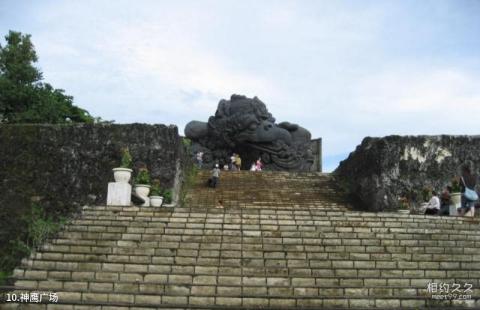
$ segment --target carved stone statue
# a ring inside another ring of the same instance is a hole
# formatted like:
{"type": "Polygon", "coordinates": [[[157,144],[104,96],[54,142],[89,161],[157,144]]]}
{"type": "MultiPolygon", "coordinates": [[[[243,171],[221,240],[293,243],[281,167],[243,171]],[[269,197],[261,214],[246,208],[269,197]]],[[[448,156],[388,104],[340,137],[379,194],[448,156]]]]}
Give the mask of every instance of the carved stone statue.
{"type": "Polygon", "coordinates": [[[267,170],[308,171],[313,164],[313,157],[310,145],[311,133],[298,125],[285,122],[277,124],[263,102],[256,97],[252,99],[239,95],[232,95],[230,100],[220,100],[215,115],[210,117],[207,123],[199,121],[190,121],[185,128],[185,136],[192,140],[192,153],[203,152],[203,162],[209,168],[215,163],[226,164],[233,151],[241,156],[244,169],[248,167],[260,157],[267,170]]]}

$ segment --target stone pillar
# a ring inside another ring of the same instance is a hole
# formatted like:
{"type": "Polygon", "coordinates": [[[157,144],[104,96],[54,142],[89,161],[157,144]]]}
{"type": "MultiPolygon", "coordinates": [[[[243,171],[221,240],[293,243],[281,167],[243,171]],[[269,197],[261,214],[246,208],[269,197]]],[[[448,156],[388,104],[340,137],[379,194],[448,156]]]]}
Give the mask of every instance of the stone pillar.
{"type": "Polygon", "coordinates": [[[108,182],[107,205],[110,206],[131,206],[131,199],[132,187],[129,183],[119,182],[108,182]]]}
{"type": "Polygon", "coordinates": [[[311,142],[311,147],[314,158],[314,161],[312,166],[311,171],[320,172],[322,172],[322,138],[318,138],[316,139],[312,139],[311,142]]]}

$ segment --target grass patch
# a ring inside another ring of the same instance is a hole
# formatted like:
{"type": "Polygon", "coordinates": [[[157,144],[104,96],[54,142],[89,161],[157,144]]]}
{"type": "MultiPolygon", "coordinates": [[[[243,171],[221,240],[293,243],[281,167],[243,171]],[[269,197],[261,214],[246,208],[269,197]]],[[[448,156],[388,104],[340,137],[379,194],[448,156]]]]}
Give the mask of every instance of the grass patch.
{"type": "Polygon", "coordinates": [[[10,275],[12,273],[4,271],[0,271],[0,286],[6,285],[6,280],[10,275]]]}
{"type": "Polygon", "coordinates": [[[192,141],[188,138],[184,137],[182,137],[182,143],[184,147],[185,147],[187,151],[191,151],[190,150],[192,144],[192,141]]]}
{"type": "Polygon", "coordinates": [[[30,210],[30,213],[23,216],[22,221],[25,227],[20,235],[17,235],[15,239],[11,239],[6,246],[0,258],[0,285],[4,285],[6,279],[20,262],[22,258],[29,256],[32,251],[40,246],[49,238],[53,237],[61,228],[65,224],[66,220],[64,217],[59,216],[55,218],[51,216],[47,215],[43,207],[37,203],[33,203],[30,210]]]}
{"type": "Polygon", "coordinates": [[[66,222],[65,218],[60,216],[55,220],[52,216],[47,216],[45,211],[39,204],[33,204],[32,211],[31,215],[27,221],[28,225],[28,231],[27,246],[34,249],[39,247],[42,244],[50,237],[56,234],[66,222]]]}
{"type": "Polygon", "coordinates": [[[188,191],[192,188],[194,183],[195,183],[196,177],[199,171],[198,167],[196,165],[192,165],[187,171],[185,177],[180,194],[180,206],[185,207],[188,202],[187,197],[188,191]]]}

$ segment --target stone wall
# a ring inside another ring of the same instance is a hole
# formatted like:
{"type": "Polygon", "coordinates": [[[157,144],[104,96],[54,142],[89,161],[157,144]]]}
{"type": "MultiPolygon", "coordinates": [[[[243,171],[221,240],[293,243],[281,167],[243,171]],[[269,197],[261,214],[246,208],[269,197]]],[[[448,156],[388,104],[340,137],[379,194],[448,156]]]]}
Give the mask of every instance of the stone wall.
{"type": "Polygon", "coordinates": [[[312,139],[311,142],[311,147],[313,158],[313,163],[311,167],[310,171],[321,172],[322,172],[322,138],[318,138],[316,139],[312,139]]]}
{"type": "Polygon", "coordinates": [[[24,217],[29,214],[32,200],[37,201],[50,214],[67,214],[85,204],[106,204],[107,183],[113,180],[112,168],[119,166],[122,148],[128,146],[136,164],[143,162],[149,168],[152,178],[158,178],[165,188],[179,187],[182,165],[187,158],[184,154],[182,142],[176,126],[136,124],[120,125],[0,125],[0,245],[5,245],[13,238],[23,235],[24,217]]]}
{"type": "Polygon", "coordinates": [[[382,138],[365,138],[355,151],[351,153],[347,159],[341,162],[335,173],[341,185],[351,194],[353,202],[358,208],[374,211],[380,211],[398,208],[398,198],[414,191],[420,191],[427,186],[440,191],[451,182],[452,178],[458,175],[461,165],[467,161],[471,162],[477,174],[480,170],[480,136],[389,136],[382,138]]]}

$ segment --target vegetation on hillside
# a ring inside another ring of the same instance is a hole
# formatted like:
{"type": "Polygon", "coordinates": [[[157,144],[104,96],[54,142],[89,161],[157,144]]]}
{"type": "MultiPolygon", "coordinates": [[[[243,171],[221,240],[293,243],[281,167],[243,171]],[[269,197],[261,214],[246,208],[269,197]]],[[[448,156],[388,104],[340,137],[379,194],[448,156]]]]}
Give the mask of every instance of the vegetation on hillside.
{"type": "Polygon", "coordinates": [[[56,89],[50,84],[43,82],[42,72],[34,65],[38,58],[29,34],[25,35],[20,32],[10,31],[5,37],[7,43],[3,47],[0,43],[0,123],[50,123],[54,124],[63,123],[91,123],[97,120],[90,115],[87,111],[78,107],[73,104],[73,97],[66,95],[62,89],[56,89]]]}
{"type": "Polygon", "coordinates": [[[37,248],[50,238],[56,234],[66,222],[65,218],[61,216],[54,217],[48,216],[44,208],[39,203],[32,203],[31,212],[30,214],[25,214],[21,219],[25,227],[20,235],[12,236],[10,242],[5,246],[0,255],[0,285],[4,284],[6,279],[11,273],[23,257],[30,255],[31,251],[37,248]]]}

